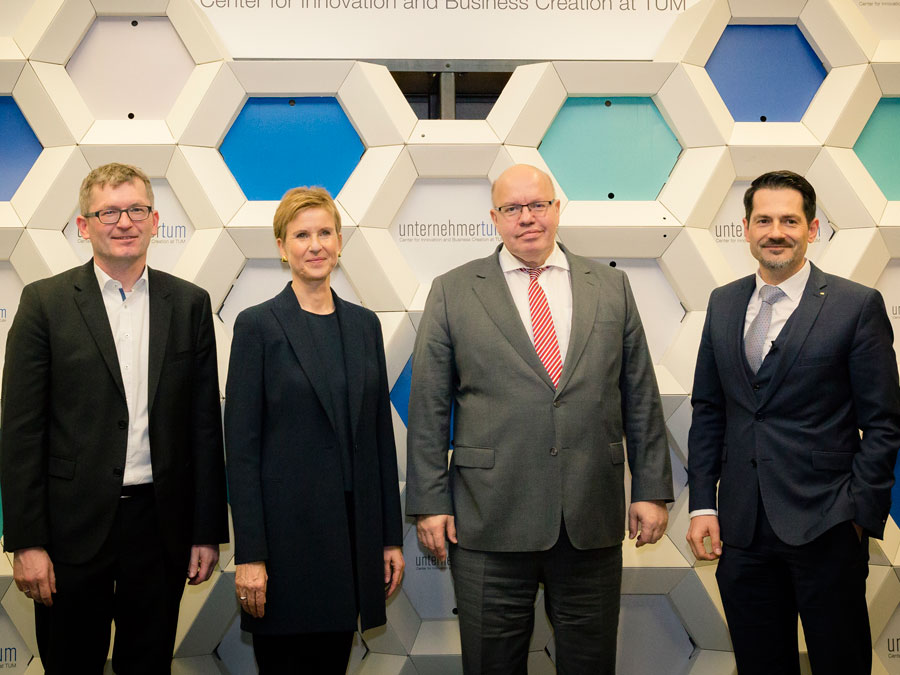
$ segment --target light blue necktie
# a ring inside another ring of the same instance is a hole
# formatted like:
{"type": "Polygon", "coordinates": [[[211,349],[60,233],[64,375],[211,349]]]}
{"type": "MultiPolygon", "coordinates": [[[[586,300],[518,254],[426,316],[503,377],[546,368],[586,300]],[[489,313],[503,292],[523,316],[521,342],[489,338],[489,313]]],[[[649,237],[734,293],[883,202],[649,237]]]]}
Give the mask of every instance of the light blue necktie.
{"type": "Polygon", "coordinates": [[[787,295],[777,286],[763,285],[759,292],[762,303],[758,314],[752,321],[744,340],[746,358],[754,374],[759,370],[763,359],[763,347],[771,323],[772,305],[787,295]]]}

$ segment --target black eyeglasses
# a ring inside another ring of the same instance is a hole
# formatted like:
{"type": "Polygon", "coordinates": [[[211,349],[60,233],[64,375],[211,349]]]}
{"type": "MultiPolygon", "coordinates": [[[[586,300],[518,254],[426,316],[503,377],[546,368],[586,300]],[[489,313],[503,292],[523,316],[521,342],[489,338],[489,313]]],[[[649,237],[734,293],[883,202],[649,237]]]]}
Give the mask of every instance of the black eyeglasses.
{"type": "Polygon", "coordinates": [[[152,206],[133,205],[125,209],[109,208],[100,210],[90,213],[83,214],[85,218],[93,217],[97,217],[101,223],[113,225],[118,223],[122,213],[127,213],[132,222],[139,222],[147,219],[150,215],[152,211],[152,206]]]}
{"type": "Polygon", "coordinates": [[[532,214],[539,216],[545,214],[548,208],[553,204],[555,200],[544,200],[532,202],[528,204],[511,204],[495,207],[495,210],[499,212],[503,217],[509,218],[518,217],[526,206],[532,214]]]}

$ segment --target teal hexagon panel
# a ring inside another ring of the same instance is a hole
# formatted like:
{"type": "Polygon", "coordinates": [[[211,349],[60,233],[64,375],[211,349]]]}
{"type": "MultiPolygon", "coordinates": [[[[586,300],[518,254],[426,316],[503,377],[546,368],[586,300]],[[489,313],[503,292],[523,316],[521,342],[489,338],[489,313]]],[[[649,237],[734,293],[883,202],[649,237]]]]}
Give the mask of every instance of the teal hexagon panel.
{"type": "Polygon", "coordinates": [[[539,147],[539,151],[569,199],[580,200],[625,200],[650,201],[656,198],[674,166],[682,148],[650,98],[645,97],[568,98],[561,108],[539,147]]]}

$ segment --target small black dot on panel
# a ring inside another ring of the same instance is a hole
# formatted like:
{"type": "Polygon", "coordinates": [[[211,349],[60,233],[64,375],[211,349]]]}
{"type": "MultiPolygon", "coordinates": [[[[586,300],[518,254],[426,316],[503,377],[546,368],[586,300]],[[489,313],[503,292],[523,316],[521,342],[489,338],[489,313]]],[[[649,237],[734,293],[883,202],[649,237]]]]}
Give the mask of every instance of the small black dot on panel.
{"type": "Polygon", "coordinates": [[[613,199],[615,198],[615,194],[611,192],[607,194],[609,199],[613,199]]]}
{"type": "Polygon", "coordinates": [[[135,116],[134,113],[128,113],[127,117],[129,118],[127,119],[134,119],[135,116]]]}
{"type": "Polygon", "coordinates": [[[458,608],[454,607],[451,611],[453,615],[458,615],[458,608]]]}
{"type": "Polygon", "coordinates": [[[604,104],[606,107],[610,107],[612,103],[611,104],[611,100],[606,100],[604,104]]]}
{"type": "Polygon", "coordinates": [[[289,106],[295,106],[296,102],[294,99],[290,99],[288,102],[289,106]]]}
{"type": "Polygon", "coordinates": [[[616,261],[610,261],[609,264],[609,266],[615,268],[617,265],[616,261]]]}
{"type": "Polygon", "coordinates": [[[664,233],[662,236],[664,237],[662,238],[667,238],[667,234],[664,233]]]}
{"type": "Polygon", "coordinates": [[[760,122],[765,122],[767,121],[767,117],[764,115],[760,116],[760,122]]]}
{"type": "Polygon", "coordinates": [[[131,23],[132,26],[134,27],[138,26],[138,21],[136,20],[132,20],[131,23]]]}

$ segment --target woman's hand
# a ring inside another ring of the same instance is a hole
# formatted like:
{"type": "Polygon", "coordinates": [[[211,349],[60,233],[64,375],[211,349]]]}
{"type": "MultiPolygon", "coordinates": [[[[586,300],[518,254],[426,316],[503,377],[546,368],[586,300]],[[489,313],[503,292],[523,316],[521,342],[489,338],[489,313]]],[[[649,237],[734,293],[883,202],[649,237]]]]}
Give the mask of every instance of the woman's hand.
{"type": "Polygon", "coordinates": [[[396,591],[400,584],[403,576],[405,565],[401,548],[397,546],[384,547],[384,571],[385,597],[388,598],[396,591]]]}
{"type": "Polygon", "coordinates": [[[261,561],[236,565],[235,581],[236,593],[241,605],[242,609],[255,618],[262,618],[265,612],[267,577],[265,562],[261,561]]]}

